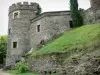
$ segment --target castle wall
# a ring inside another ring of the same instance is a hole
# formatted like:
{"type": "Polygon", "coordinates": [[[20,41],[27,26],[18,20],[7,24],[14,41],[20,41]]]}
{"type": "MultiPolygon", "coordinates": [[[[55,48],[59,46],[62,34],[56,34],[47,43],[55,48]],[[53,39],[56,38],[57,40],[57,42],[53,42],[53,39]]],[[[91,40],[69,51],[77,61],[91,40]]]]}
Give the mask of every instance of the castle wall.
{"type": "Polygon", "coordinates": [[[30,33],[29,31],[30,37],[30,47],[34,49],[35,50],[36,49],[38,44],[40,44],[41,40],[46,40],[47,41],[58,36],[59,35],[70,29],[69,22],[70,21],[71,21],[70,15],[68,14],[62,14],[64,15],[58,14],[60,15],[46,15],[45,17],[41,18],[34,19],[33,22],[30,27],[30,33]],[[40,25],[40,32],[37,32],[36,28],[37,30],[37,25],[40,25]]]}
{"type": "Polygon", "coordinates": [[[97,23],[100,23],[100,10],[94,11],[93,12],[92,8],[87,9],[89,10],[84,11],[84,16],[83,17],[84,21],[84,25],[97,23]]]}
{"type": "Polygon", "coordinates": [[[90,0],[91,7],[93,11],[95,11],[100,10],[100,0],[90,0]]]}
{"type": "Polygon", "coordinates": [[[29,45],[29,35],[30,21],[32,18],[36,16],[35,12],[33,11],[36,10],[34,5],[30,4],[32,5],[28,5],[28,4],[29,3],[25,2],[22,4],[18,3],[16,4],[12,4],[14,5],[10,6],[9,11],[9,18],[8,33],[8,41],[7,56],[6,65],[10,65],[15,63],[16,61],[21,60],[21,56],[26,52],[29,50],[30,50],[29,45]],[[15,48],[13,47],[13,43],[16,42],[17,42],[17,47],[15,48]],[[14,18],[14,13],[17,12],[19,13],[15,14],[16,15],[18,16],[14,18]],[[9,32],[9,28],[10,30],[10,35],[9,32]],[[33,8],[34,6],[34,10],[33,8]]]}
{"type": "MultiPolygon", "coordinates": [[[[29,50],[29,37],[28,32],[30,25],[30,16],[34,16],[34,13],[30,11],[26,10],[22,10],[21,12],[20,10],[20,18],[16,19],[10,18],[9,21],[9,25],[11,26],[7,27],[10,29],[11,27],[11,34],[7,37],[9,37],[10,45],[10,47],[8,48],[10,51],[11,56],[13,56],[12,60],[14,57],[14,60],[18,60],[16,58],[17,56],[22,54],[26,51],[29,50]],[[18,43],[17,48],[13,48],[13,42],[16,41],[18,43]],[[25,15],[26,16],[23,15],[24,13],[25,15]]],[[[11,18],[13,14],[12,13],[8,15],[10,16],[11,18]]]]}
{"type": "MultiPolygon", "coordinates": [[[[34,15],[34,12],[33,12],[29,10],[21,10],[20,13],[20,18],[19,19],[15,19],[14,21],[14,19],[10,19],[9,25],[10,23],[11,27],[11,30],[12,34],[11,32],[10,37],[13,43],[13,41],[16,41],[18,42],[18,48],[13,49],[11,46],[11,50],[12,48],[11,54],[19,54],[19,55],[23,53],[23,52],[28,50],[29,49],[28,44],[29,46],[29,37],[28,32],[30,25],[30,17],[31,19],[34,15]]],[[[11,16],[13,15],[11,14],[10,14],[11,16]]]]}
{"type": "Polygon", "coordinates": [[[83,17],[84,21],[84,25],[88,24],[99,23],[100,23],[100,0],[90,0],[91,8],[88,9],[84,11],[84,16],[83,17]]]}
{"type": "Polygon", "coordinates": [[[84,22],[84,25],[95,23],[95,21],[94,12],[90,9],[86,10],[85,9],[83,18],[84,22]]]}

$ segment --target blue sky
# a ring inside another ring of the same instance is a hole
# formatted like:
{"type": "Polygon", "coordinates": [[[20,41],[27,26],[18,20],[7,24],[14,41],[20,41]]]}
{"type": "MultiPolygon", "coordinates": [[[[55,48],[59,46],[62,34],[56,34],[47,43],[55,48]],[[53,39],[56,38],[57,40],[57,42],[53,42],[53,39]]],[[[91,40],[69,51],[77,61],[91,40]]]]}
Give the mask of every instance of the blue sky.
{"type": "MultiPolygon", "coordinates": [[[[35,2],[39,3],[42,8],[43,12],[50,11],[58,11],[65,10],[69,10],[69,0],[0,0],[0,10],[1,8],[0,15],[0,35],[2,35],[7,34],[8,22],[8,9],[11,4],[18,2],[24,2],[22,1],[31,2],[35,2]]],[[[80,9],[81,8],[88,9],[90,7],[90,3],[89,0],[78,0],[79,4],[80,9]]]]}

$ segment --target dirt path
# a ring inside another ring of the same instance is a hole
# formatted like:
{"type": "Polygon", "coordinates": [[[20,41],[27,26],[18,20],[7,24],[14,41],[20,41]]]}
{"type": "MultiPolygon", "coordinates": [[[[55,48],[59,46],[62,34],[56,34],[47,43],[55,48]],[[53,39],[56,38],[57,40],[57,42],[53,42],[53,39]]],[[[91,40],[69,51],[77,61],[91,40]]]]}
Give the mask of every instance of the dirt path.
{"type": "Polygon", "coordinates": [[[0,75],[13,75],[8,73],[7,72],[1,71],[0,71],[0,75]]]}

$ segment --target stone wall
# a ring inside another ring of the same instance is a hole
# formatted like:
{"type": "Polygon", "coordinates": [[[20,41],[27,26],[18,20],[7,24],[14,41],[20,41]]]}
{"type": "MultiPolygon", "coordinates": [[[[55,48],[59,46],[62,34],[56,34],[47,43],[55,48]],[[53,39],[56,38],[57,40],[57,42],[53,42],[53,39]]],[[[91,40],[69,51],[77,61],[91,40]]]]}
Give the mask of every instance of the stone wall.
{"type": "Polygon", "coordinates": [[[31,59],[28,61],[30,61],[30,62],[29,63],[31,68],[31,71],[35,72],[46,71],[55,71],[56,67],[57,67],[57,63],[55,59],[54,61],[51,56],[47,56],[43,58],[43,57],[37,59],[35,58],[29,58],[31,59]],[[45,59],[44,60],[44,58],[45,58],[45,59]],[[33,60],[31,61],[30,60],[33,60]],[[33,63],[34,63],[34,64],[33,65],[33,63]],[[39,68],[39,66],[40,66],[40,67],[39,68]]]}
{"type": "Polygon", "coordinates": [[[89,24],[90,24],[94,23],[95,19],[94,12],[90,9],[92,8],[89,9],[84,11],[84,17],[83,15],[84,20],[83,18],[84,22],[84,25],[89,24]]]}
{"type": "Polygon", "coordinates": [[[84,25],[90,24],[99,23],[100,23],[100,10],[94,11],[93,12],[92,8],[88,8],[90,9],[84,11],[84,17],[83,15],[84,25]]]}
{"type": "Polygon", "coordinates": [[[35,18],[33,21],[32,19],[32,24],[31,24],[29,33],[30,35],[30,45],[32,49],[33,47],[34,51],[36,49],[38,44],[40,44],[41,40],[43,40],[47,41],[56,37],[61,34],[70,29],[69,21],[71,21],[70,15],[66,12],[64,12],[68,14],[61,14],[63,15],[59,14],[56,14],[56,16],[53,12],[54,15],[51,14],[53,13],[49,14],[48,13],[44,16],[43,16],[45,13],[41,15],[42,16],[35,18]],[[37,25],[40,25],[40,32],[37,32],[37,25]]]}
{"type": "Polygon", "coordinates": [[[93,11],[95,11],[100,10],[100,0],[90,0],[91,6],[93,11]]]}
{"type": "Polygon", "coordinates": [[[81,55],[81,52],[79,53],[76,52],[75,54],[75,52],[70,54],[71,53],[55,53],[44,55],[39,55],[27,58],[29,59],[27,60],[32,72],[35,72],[41,75],[41,73],[57,73],[54,75],[99,75],[100,73],[100,53],[99,49],[100,47],[97,47],[97,49],[93,49],[93,51],[92,51],[88,53],[88,52],[84,54],[81,55]]]}
{"type": "MultiPolygon", "coordinates": [[[[66,55],[59,54],[61,55],[57,54],[59,55],[53,54],[51,55],[45,55],[33,57],[31,57],[27,60],[29,65],[30,65],[30,67],[31,71],[36,73],[40,73],[40,74],[44,72],[47,73],[45,72],[50,73],[50,72],[53,73],[57,73],[55,74],[59,73],[61,75],[60,72],[64,71],[65,69],[63,66],[64,57],[62,59],[61,56],[65,56],[66,55]]],[[[63,73],[63,75],[64,75],[64,74],[63,73]]]]}

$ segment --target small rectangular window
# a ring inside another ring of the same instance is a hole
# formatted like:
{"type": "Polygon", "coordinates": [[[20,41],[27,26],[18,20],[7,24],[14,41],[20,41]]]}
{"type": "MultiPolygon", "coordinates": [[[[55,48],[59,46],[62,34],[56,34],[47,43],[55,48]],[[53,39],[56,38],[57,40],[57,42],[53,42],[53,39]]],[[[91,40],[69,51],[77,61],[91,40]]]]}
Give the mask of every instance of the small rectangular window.
{"type": "Polygon", "coordinates": [[[40,25],[37,25],[37,32],[40,32],[40,25]]]}
{"type": "Polygon", "coordinates": [[[13,42],[13,48],[17,48],[17,42],[13,42]]]}
{"type": "Polygon", "coordinates": [[[71,21],[69,21],[70,28],[73,28],[73,22],[71,21]]]}
{"type": "Polygon", "coordinates": [[[19,11],[15,11],[13,14],[13,19],[19,18],[19,14],[20,12],[19,11]]]}

